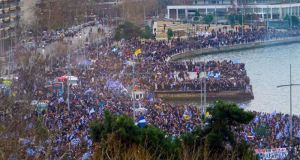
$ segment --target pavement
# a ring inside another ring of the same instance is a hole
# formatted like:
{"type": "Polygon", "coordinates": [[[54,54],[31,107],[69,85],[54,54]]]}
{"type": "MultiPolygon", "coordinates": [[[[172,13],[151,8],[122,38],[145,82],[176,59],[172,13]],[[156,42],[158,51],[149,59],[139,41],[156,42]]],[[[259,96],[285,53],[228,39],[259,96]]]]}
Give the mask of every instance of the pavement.
{"type": "MultiPolygon", "coordinates": [[[[90,43],[98,42],[103,39],[104,39],[106,34],[104,34],[98,33],[98,28],[100,27],[105,30],[103,31],[106,33],[110,32],[109,31],[109,27],[98,24],[98,25],[87,27],[81,30],[77,35],[73,37],[68,37],[64,39],[72,42],[69,46],[70,52],[73,53],[79,48],[80,48],[84,47],[86,38],[88,38],[90,43]],[[89,32],[91,28],[93,32],[89,33],[89,32]]],[[[54,56],[60,53],[58,53],[60,48],[62,48],[64,42],[62,41],[57,41],[47,45],[43,48],[41,48],[41,47],[37,49],[37,52],[43,54],[46,58],[46,55],[49,55],[54,56]]],[[[8,62],[7,60],[2,60],[6,58],[5,57],[1,57],[3,58],[0,58],[0,75],[2,75],[6,72],[5,71],[9,69],[8,62]]]]}
{"type": "MultiPolygon", "coordinates": [[[[80,31],[76,36],[72,37],[64,38],[65,42],[66,40],[71,41],[71,44],[69,46],[71,52],[72,52],[80,47],[80,48],[83,47],[85,42],[86,38],[89,38],[89,40],[89,41],[93,43],[93,42],[98,41],[105,38],[105,36],[100,34],[97,30],[98,30],[99,27],[104,28],[105,32],[105,33],[109,31],[108,27],[100,25],[95,25],[97,26],[88,27],[80,31]],[[89,35],[93,35],[94,36],[93,40],[90,39],[92,37],[89,35]],[[89,32],[91,28],[93,32],[89,33],[89,32]]],[[[55,53],[58,48],[61,47],[62,43],[65,43],[61,41],[57,41],[48,45],[43,48],[38,48],[38,52],[43,54],[46,55],[50,54],[54,55],[58,53],[55,53]]]]}

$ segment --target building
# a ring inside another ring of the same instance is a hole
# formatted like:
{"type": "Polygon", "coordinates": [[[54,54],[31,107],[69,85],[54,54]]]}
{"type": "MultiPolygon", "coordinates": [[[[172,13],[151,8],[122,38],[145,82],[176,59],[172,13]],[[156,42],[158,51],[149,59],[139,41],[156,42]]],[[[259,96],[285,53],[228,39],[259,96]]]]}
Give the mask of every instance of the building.
{"type": "Polygon", "coordinates": [[[18,25],[18,24],[20,17],[20,0],[0,0],[0,30],[1,40],[8,39],[10,38],[8,37],[12,37],[16,36],[16,28],[18,25]]]}
{"type": "Polygon", "coordinates": [[[224,18],[226,15],[234,13],[237,14],[241,14],[253,18],[253,20],[258,20],[262,21],[267,20],[279,20],[283,18],[288,15],[300,16],[300,0],[195,0],[192,4],[188,5],[173,5],[167,6],[167,13],[166,18],[172,20],[177,20],[181,21],[183,20],[188,21],[192,20],[196,13],[202,17],[211,14],[221,18],[220,19],[224,18]]]}

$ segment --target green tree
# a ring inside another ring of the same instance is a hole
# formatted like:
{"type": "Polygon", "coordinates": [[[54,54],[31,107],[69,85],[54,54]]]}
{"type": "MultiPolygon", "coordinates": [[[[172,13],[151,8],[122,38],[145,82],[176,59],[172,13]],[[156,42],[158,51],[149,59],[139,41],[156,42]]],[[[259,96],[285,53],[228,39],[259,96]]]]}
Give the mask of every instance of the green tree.
{"type": "Polygon", "coordinates": [[[193,16],[193,21],[198,22],[200,19],[200,13],[197,11],[196,10],[194,17],[193,16]]]}
{"type": "Polygon", "coordinates": [[[236,104],[232,103],[226,103],[222,101],[217,101],[213,108],[208,108],[208,112],[213,116],[211,117],[208,129],[210,130],[207,136],[208,143],[211,148],[214,148],[218,150],[224,150],[224,147],[226,143],[228,143],[232,146],[236,145],[236,142],[234,137],[234,133],[232,130],[233,127],[238,127],[242,124],[246,124],[250,122],[254,117],[254,114],[250,112],[245,111],[241,108],[239,108],[236,104]]]}
{"type": "Polygon", "coordinates": [[[115,32],[114,39],[117,40],[121,40],[119,39],[124,38],[126,40],[127,40],[140,37],[141,33],[142,33],[140,28],[134,24],[130,22],[127,21],[117,27],[115,32]]]}
{"type": "Polygon", "coordinates": [[[141,37],[145,39],[151,39],[152,37],[152,30],[149,26],[145,26],[145,27],[142,33],[141,37]]]}
{"type": "Polygon", "coordinates": [[[254,114],[250,112],[247,112],[240,108],[236,104],[221,102],[223,101],[217,101],[213,107],[208,108],[208,112],[211,114],[211,118],[207,119],[209,123],[201,129],[199,128],[190,133],[185,134],[181,137],[183,142],[184,142],[185,148],[191,149],[194,148],[204,148],[201,152],[204,157],[208,157],[212,155],[221,155],[225,149],[228,145],[239,154],[232,159],[243,158],[247,157],[251,159],[253,158],[253,153],[250,147],[247,143],[242,140],[237,141],[235,137],[239,131],[235,130],[240,128],[242,124],[246,124],[250,122],[254,118],[254,114]]]}
{"type": "MultiPolygon", "coordinates": [[[[140,154],[146,153],[147,156],[151,152],[150,159],[169,159],[173,160],[184,159],[187,157],[190,159],[208,159],[209,156],[212,159],[219,159],[225,156],[224,152],[226,144],[232,145],[233,150],[227,154],[233,156],[229,159],[255,159],[249,145],[245,141],[236,139],[234,135],[237,135],[238,129],[242,124],[246,124],[253,119],[254,115],[250,112],[247,112],[240,108],[235,104],[227,103],[220,101],[210,108],[208,110],[212,117],[208,121],[209,123],[203,128],[196,128],[193,132],[184,134],[178,137],[170,137],[162,130],[153,126],[147,126],[144,128],[140,128],[134,124],[134,122],[132,118],[123,115],[117,116],[105,110],[104,119],[101,121],[95,121],[90,124],[90,135],[97,149],[95,153],[95,159],[118,159],[121,157],[128,159],[128,154],[133,154],[138,150],[140,154]]],[[[148,159],[139,157],[138,159],[148,159]]]]}
{"type": "Polygon", "coordinates": [[[230,25],[233,26],[237,23],[241,25],[243,23],[243,19],[242,15],[238,14],[230,14],[230,16],[229,14],[227,18],[228,20],[230,25]]]}
{"type": "Polygon", "coordinates": [[[214,16],[210,14],[211,15],[206,15],[203,19],[205,24],[211,24],[214,18],[214,16]]]}
{"type": "Polygon", "coordinates": [[[169,29],[168,27],[167,34],[168,41],[170,41],[174,35],[173,31],[170,27],[169,29]]]}
{"type": "Polygon", "coordinates": [[[108,147],[105,142],[109,139],[115,139],[114,142],[119,142],[122,144],[120,148],[124,151],[129,149],[134,146],[141,146],[145,149],[149,150],[150,153],[155,153],[153,154],[164,159],[168,159],[170,155],[178,158],[180,144],[178,140],[173,141],[170,137],[167,136],[165,132],[157,128],[152,126],[148,126],[145,128],[140,128],[134,124],[133,119],[129,117],[124,115],[118,116],[114,115],[107,111],[105,111],[104,120],[101,122],[97,121],[90,123],[90,133],[92,140],[96,143],[100,143],[104,144],[100,147],[106,148],[108,147]]]}
{"type": "Polygon", "coordinates": [[[35,133],[37,136],[38,140],[43,141],[47,140],[48,136],[49,138],[49,133],[46,126],[44,124],[42,118],[39,117],[37,120],[35,131],[35,133]]]}
{"type": "Polygon", "coordinates": [[[288,15],[283,19],[288,21],[290,25],[294,26],[298,26],[299,24],[299,18],[296,16],[288,16],[288,15]]]}
{"type": "Polygon", "coordinates": [[[235,25],[236,15],[235,14],[232,14],[228,15],[228,20],[230,25],[233,26],[235,25]]]}

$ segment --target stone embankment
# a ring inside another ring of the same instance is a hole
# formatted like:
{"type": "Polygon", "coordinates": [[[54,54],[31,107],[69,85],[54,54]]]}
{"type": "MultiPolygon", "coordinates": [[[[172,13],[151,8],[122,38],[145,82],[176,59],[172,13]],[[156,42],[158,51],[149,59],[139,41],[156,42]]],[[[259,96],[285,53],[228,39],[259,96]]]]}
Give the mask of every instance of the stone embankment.
{"type": "Polygon", "coordinates": [[[300,37],[292,37],[290,38],[286,38],[270,40],[255,42],[248,43],[244,44],[240,44],[227,46],[223,46],[219,48],[204,48],[197,50],[193,50],[181,53],[176,54],[172,56],[171,55],[170,61],[176,61],[182,59],[191,58],[196,56],[212,54],[216,54],[224,52],[228,52],[244,50],[249,49],[260,48],[274,46],[289,44],[295,43],[299,43],[300,41],[300,37]]]}

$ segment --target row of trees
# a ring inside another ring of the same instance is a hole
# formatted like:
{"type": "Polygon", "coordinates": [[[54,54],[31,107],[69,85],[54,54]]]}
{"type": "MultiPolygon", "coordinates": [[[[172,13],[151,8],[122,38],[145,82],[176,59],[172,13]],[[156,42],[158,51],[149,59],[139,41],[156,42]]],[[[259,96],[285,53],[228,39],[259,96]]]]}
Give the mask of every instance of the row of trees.
{"type": "Polygon", "coordinates": [[[142,28],[136,25],[135,24],[128,21],[127,21],[122,24],[121,24],[116,28],[115,32],[114,39],[118,41],[122,39],[129,40],[129,39],[138,38],[150,39],[153,38],[152,29],[148,26],[144,26],[146,27],[142,28]]]}
{"type": "Polygon", "coordinates": [[[208,110],[212,117],[208,119],[208,123],[205,127],[199,128],[190,133],[185,134],[179,137],[173,137],[166,134],[166,133],[159,129],[150,125],[144,128],[140,128],[134,124],[134,121],[130,118],[124,115],[118,116],[112,114],[107,111],[105,113],[104,121],[95,121],[90,124],[90,134],[96,147],[94,159],[171,159],[175,160],[180,159],[218,159],[228,157],[231,159],[256,159],[251,149],[247,143],[242,140],[238,140],[236,137],[243,124],[249,123],[255,116],[251,113],[239,108],[236,104],[227,103],[220,101],[215,104],[216,105],[208,110]]]}
{"type": "MultiPolygon", "coordinates": [[[[245,16],[244,16],[240,14],[230,14],[227,16],[228,24],[233,25],[238,24],[242,25],[244,21],[252,19],[252,20],[257,19],[259,18],[254,16],[249,15],[245,16]]],[[[288,21],[289,24],[293,26],[298,26],[299,24],[299,18],[296,16],[287,16],[283,19],[286,21],[288,21]]],[[[205,16],[204,15],[203,19],[202,19],[205,24],[210,24],[212,23],[214,19],[214,15],[210,14],[205,16]]],[[[200,12],[196,12],[193,18],[194,23],[195,22],[199,22],[201,17],[199,13],[200,12]]]]}
{"type": "MultiPolygon", "coordinates": [[[[115,31],[114,39],[118,41],[122,39],[128,40],[131,39],[137,38],[150,39],[154,38],[154,35],[152,33],[152,28],[148,27],[150,26],[145,26],[144,28],[140,28],[140,27],[130,22],[127,21],[117,27],[115,31]]],[[[172,29],[170,28],[168,28],[167,32],[167,36],[168,40],[170,40],[174,37],[174,33],[172,29]]]]}
{"type": "Polygon", "coordinates": [[[25,12],[33,11],[34,15],[30,18],[35,18],[29,22],[29,28],[42,30],[49,29],[58,29],[65,28],[69,26],[77,23],[79,24],[85,20],[88,15],[94,14],[100,17],[108,18],[111,20],[118,17],[125,21],[129,21],[137,25],[144,24],[144,18],[151,16],[162,16],[167,5],[173,4],[173,1],[169,0],[122,0],[122,3],[114,5],[103,5],[100,3],[107,2],[102,0],[84,0],[86,1],[78,0],[43,0],[33,7],[31,7],[25,12]]]}

